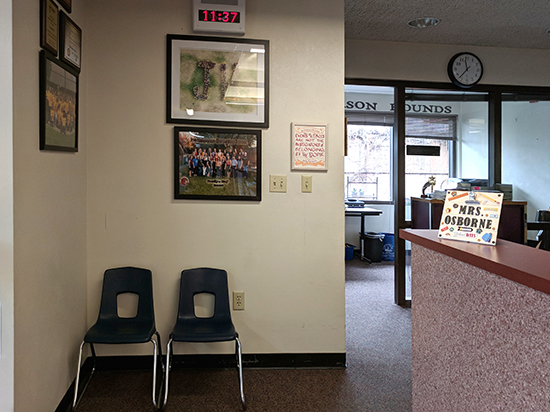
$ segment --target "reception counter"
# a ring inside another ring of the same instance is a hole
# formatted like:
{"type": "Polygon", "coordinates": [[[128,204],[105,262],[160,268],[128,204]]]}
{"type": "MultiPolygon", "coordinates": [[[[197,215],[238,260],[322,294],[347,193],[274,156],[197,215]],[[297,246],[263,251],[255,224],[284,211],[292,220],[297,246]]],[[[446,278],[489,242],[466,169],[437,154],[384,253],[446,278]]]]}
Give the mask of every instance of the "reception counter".
{"type": "Polygon", "coordinates": [[[412,242],[412,356],[413,412],[490,411],[550,411],[550,252],[536,249],[499,239],[495,247],[456,241],[439,239],[436,230],[409,230],[400,230],[400,237],[412,242]]]}

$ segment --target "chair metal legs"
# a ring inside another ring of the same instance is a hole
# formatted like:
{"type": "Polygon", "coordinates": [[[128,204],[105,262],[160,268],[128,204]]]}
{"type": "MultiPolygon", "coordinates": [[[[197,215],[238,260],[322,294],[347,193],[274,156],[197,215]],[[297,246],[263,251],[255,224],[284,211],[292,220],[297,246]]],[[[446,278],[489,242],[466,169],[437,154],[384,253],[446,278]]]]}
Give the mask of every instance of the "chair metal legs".
{"type": "MultiPolygon", "coordinates": [[[[159,332],[155,332],[157,340],[156,341],[151,337],[151,342],[153,343],[154,349],[153,372],[152,400],[154,405],[156,409],[160,409],[160,402],[157,402],[156,394],[157,392],[157,351],[161,361],[162,371],[164,371],[164,365],[162,359],[161,344],[161,340],[159,332]]],[[[162,377],[159,389],[159,401],[162,394],[162,377]]]]}
{"type": "Polygon", "coordinates": [[[165,369],[164,388],[164,397],[162,402],[161,411],[162,409],[163,411],[166,406],[168,396],[169,386],[169,373],[171,368],[172,354],[171,355],[173,343],[172,337],[170,337],[168,343],[167,342],[166,361],[165,369]]]}
{"type": "MultiPolygon", "coordinates": [[[[156,409],[159,409],[160,403],[157,399],[157,364],[158,366],[157,358],[160,358],[162,371],[164,372],[164,363],[162,359],[161,344],[161,339],[159,333],[155,331],[156,340],[151,338],[150,342],[152,343],[154,348],[153,357],[153,375],[152,398],[152,402],[156,409]]],[[[72,409],[75,410],[79,400],[79,396],[78,393],[81,369],[83,348],[86,343],[84,340],[80,346],[77,373],[75,383],[75,391],[72,405],[72,409]]],[[[82,391],[80,397],[83,395],[88,385],[95,370],[96,364],[96,355],[94,347],[92,343],[90,344],[93,360],[93,368],[91,374],[82,391]]],[[[162,394],[162,387],[163,383],[162,378],[158,388],[159,401],[162,394]]]]}
{"type": "MultiPolygon", "coordinates": [[[[82,358],[83,348],[86,343],[87,342],[83,341],[80,346],[77,372],[75,384],[75,389],[73,401],[72,406],[73,410],[75,409],[78,401],[78,393],[80,377],[82,358]]],[[[93,344],[90,343],[93,361],[93,365],[91,374],[86,383],[82,392],[83,395],[92,377],[95,370],[96,364],[96,355],[95,350],[93,344]]]]}
{"type": "MultiPolygon", "coordinates": [[[[170,338],[167,345],[166,358],[165,374],[164,385],[164,398],[162,402],[161,410],[165,409],[167,403],[169,388],[169,373],[171,369],[172,357],[173,341],[171,337],[170,338]]],[[[246,410],[246,405],[244,393],[242,370],[242,350],[240,341],[237,334],[236,338],[235,349],[235,353],[237,361],[237,365],[239,380],[239,384],[240,396],[243,410],[246,410]]]]}
{"type": "Polygon", "coordinates": [[[246,405],[243,386],[242,365],[242,353],[241,344],[237,333],[236,338],[236,342],[235,346],[237,361],[237,366],[239,378],[239,385],[241,401],[243,410],[246,410],[246,405]]]}

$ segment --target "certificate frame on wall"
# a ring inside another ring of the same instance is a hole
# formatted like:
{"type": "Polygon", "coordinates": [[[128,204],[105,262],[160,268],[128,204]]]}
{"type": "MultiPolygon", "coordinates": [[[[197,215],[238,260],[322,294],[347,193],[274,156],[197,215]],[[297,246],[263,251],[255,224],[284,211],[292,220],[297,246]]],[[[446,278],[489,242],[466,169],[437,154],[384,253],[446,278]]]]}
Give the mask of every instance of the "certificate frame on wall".
{"type": "Polygon", "coordinates": [[[174,128],[174,199],[229,200],[261,201],[261,162],[261,130],[205,128],[191,126],[174,128]]]}
{"type": "Polygon", "coordinates": [[[40,83],[39,87],[40,101],[40,150],[78,152],[78,94],[79,82],[78,73],[69,65],[57,59],[52,53],[42,49],[40,53],[40,83]]]}
{"type": "Polygon", "coordinates": [[[57,56],[59,45],[59,7],[51,0],[42,0],[40,4],[41,8],[40,47],[46,49],[57,56]]]}
{"type": "Polygon", "coordinates": [[[313,171],[328,171],[327,157],[328,126],[325,124],[301,123],[291,123],[291,129],[292,141],[291,170],[296,171],[304,170],[313,171]]]}
{"type": "Polygon", "coordinates": [[[193,124],[211,126],[266,128],[269,126],[269,40],[242,39],[204,36],[174,35],[169,34],[167,38],[167,110],[166,123],[193,124]]]}
{"type": "Polygon", "coordinates": [[[71,13],[72,9],[72,0],[58,0],[59,4],[69,13],[71,13]]]}
{"type": "Polygon", "coordinates": [[[71,66],[80,73],[81,67],[81,56],[82,34],[82,30],[68,15],[61,11],[60,16],[60,30],[61,46],[60,59],[71,66]]]}

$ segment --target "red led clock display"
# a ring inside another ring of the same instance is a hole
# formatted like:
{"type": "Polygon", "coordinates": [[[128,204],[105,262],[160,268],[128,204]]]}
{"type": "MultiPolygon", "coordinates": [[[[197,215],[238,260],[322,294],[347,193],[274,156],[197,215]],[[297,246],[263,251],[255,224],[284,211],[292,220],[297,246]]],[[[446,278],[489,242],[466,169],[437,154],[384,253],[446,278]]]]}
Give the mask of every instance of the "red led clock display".
{"type": "Polygon", "coordinates": [[[199,10],[199,15],[198,17],[199,21],[204,22],[232,23],[240,23],[240,12],[233,11],[211,10],[199,10]]]}

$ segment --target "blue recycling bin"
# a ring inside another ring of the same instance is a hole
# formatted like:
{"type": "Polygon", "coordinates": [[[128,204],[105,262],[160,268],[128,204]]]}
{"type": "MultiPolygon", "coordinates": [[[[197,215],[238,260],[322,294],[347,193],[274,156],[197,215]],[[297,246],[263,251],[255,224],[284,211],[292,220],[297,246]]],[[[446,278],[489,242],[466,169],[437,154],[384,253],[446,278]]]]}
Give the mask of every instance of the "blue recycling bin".
{"type": "Polygon", "coordinates": [[[382,260],[385,261],[394,261],[394,233],[384,233],[384,237],[382,249],[382,260]]]}
{"type": "Polygon", "coordinates": [[[347,243],[345,245],[345,260],[353,260],[355,246],[347,243]]]}

